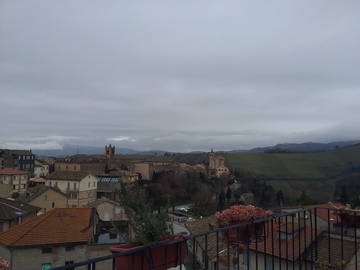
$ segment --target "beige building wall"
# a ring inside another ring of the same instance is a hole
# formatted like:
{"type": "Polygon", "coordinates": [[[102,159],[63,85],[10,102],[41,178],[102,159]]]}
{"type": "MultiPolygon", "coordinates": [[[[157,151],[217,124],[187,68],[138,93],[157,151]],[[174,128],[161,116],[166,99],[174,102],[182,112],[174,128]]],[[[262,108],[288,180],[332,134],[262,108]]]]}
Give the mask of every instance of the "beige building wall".
{"type": "Polygon", "coordinates": [[[55,171],[79,171],[91,173],[96,174],[100,174],[105,172],[105,163],[81,163],[63,162],[58,162],[54,164],[55,171]]]}
{"type": "Polygon", "coordinates": [[[28,183],[29,175],[25,174],[21,174],[19,175],[0,175],[0,184],[5,184],[10,186],[12,191],[10,192],[17,192],[22,193],[26,192],[28,183]]]}
{"type": "Polygon", "coordinates": [[[125,211],[123,207],[107,202],[103,202],[96,207],[99,218],[104,221],[121,221],[128,220],[127,216],[125,215],[125,211]]]}
{"type": "Polygon", "coordinates": [[[54,166],[56,172],[57,171],[80,171],[80,167],[81,168],[80,164],[76,163],[60,162],[56,162],[54,166]]]}
{"type": "Polygon", "coordinates": [[[12,185],[4,184],[0,183],[0,198],[7,198],[11,196],[13,190],[12,185]]]}
{"type": "Polygon", "coordinates": [[[68,202],[66,195],[64,195],[51,189],[49,189],[31,201],[27,202],[30,204],[38,207],[41,208],[41,212],[44,213],[54,208],[67,208],[68,206],[68,202]]]}
{"type": "Polygon", "coordinates": [[[149,163],[135,163],[134,165],[133,163],[133,168],[132,172],[136,173],[140,173],[141,175],[141,179],[144,180],[152,180],[153,175],[154,171],[153,165],[149,163]]]}
{"type": "Polygon", "coordinates": [[[96,200],[97,186],[97,177],[90,174],[79,181],[75,180],[69,181],[71,180],[55,180],[57,179],[46,180],[46,185],[59,188],[62,192],[68,195],[68,207],[80,207],[84,206],[93,201],[96,200]]]}

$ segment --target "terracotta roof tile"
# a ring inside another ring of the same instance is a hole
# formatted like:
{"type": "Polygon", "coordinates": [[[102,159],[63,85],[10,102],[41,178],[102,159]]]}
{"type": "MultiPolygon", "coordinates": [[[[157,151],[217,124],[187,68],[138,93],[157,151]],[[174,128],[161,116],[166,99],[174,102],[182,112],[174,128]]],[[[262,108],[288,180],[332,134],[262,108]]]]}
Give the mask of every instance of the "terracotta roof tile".
{"type": "Polygon", "coordinates": [[[11,168],[5,168],[0,170],[0,175],[25,175],[29,173],[25,171],[24,171],[11,168]]]}
{"type": "Polygon", "coordinates": [[[35,214],[38,210],[39,212],[40,208],[35,206],[29,205],[29,204],[18,201],[11,200],[2,198],[0,198],[0,220],[12,220],[18,217],[30,214],[35,214]]]}
{"type": "Polygon", "coordinates": [[[321,228],[318,228],[317,236],[315,234],[315,230],[313,230],[308,226],[300,225],[299,227],[298,223],[294,223],[294,231],[290,230],[289,229],[290,226],[292,229],[292,224],[288,225],[280,224],[280,231],[283,233],[284,227],[288,226],[288,238],[286,240],[286,234],[282,234],[285,236],[280,236],[279,231],[279,223],[274,221],[272,226],[269,221],[265,226],[265,233],[266,241],[263,239],[259,240],[256,249],[256,244],[254,241],[250,244],[249,249],[255,251],[268,254],[273,255],[280,258],[292,260],[296,260],[299,256],[303,254],[306,249],[316,238],[323,231],[321,228]],[[286,254],[286,247],[288,247],[288,251],[286,254]],[[304,243],[306,238],[306,244],[304,243]],[[294,242],[294,248],[292,247],[294,242]]]}
{"type": "Polygon", "coordinates": [[[87,242],[90,240],[92,231],[89,227],[89,223],[92,216],[92,208],[58,208],[50,211],[45,214],[38,216],[32,218],[22,224],[14,226],[9,230],[0,234],[0,243],[7,246],[15,247],[54,244],[76,243],[83,242],[87,242]]]}

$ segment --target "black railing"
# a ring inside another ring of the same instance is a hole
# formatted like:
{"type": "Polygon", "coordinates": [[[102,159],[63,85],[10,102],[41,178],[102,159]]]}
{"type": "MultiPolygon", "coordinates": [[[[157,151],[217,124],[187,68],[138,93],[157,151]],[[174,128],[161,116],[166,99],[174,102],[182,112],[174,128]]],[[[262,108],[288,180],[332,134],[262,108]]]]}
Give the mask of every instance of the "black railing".
{"type": "MultiPolygon", "coordinates": [[[[93,259],[50,269],[52,270],[69,270],[88,269],[146,270],[151,269],[162,270],[178,265],[178,269],[191,270],[199,269],[220,270],[226,269],[231,270],[252,270],[327,269],[348,269],[355,270],[360,269],[358,262],[358,223],[360,219],[357,211],[317,207],[285,212],[263,219],[223,228],[210,229],[185,236],[166,242],[160,242],[152,245],[93,259]]],[[[211,227],[207,218],[205,218],[199,222],[199,228],[211,227]]]]}

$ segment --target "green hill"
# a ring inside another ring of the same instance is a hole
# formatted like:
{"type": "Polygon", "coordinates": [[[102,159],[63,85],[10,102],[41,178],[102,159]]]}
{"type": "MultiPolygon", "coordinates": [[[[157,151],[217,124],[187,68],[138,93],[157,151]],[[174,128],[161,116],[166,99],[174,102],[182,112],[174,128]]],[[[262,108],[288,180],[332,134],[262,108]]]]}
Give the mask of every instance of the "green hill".
{"type": "Polygon", "coordinates": [[[294,153],[229,153],[227,156],[228,163],[231,169],[235,169],[242,172],[249,172],[267,177],[271,179],[281,180],[304,180],[327,179],[338,177],[344,174],[350,173],[353,170],[360,167],[360,144],[331,151],[318,152],[294,153]]]}

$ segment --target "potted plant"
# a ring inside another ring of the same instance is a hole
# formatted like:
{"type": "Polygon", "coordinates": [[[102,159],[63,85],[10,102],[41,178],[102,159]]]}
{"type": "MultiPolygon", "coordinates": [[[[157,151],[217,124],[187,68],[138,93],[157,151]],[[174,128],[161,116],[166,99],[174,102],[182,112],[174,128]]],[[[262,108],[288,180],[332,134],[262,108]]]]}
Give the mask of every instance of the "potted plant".
{"type": "Polygon", "coordinates": [[[4,259],[0,258],[0,270],[8,270],[10,269],[10,265],[8,261],[4,259]]]}
{"type": "Polygon", "coordinates": [[[341,219],[341,221],[345,226],[350,227],[359,227],[360,225],[360,213],[354,212],[355,211],[350,211],[342,210],[339,215],[341,219]]]}
{"type": "MultiPolygon", "coordinates": [[[[236,205],[230,207],[230,208],[215,214],[217,219],[218,225],[220,227],[226,227],[239,224],[245,223],[249,223],[256,220],[265,218],[272,215],[272,212],[265,210],[261,208],[250,205],[236,205]]],[[[228,240],[233,243],[238,242],[244,242],[246,243],[250,241],[254,238],[263,234],[265,222],[261,222],[259,223],[255,223],[247,226],[243,226],[235,229],[229,229],[225,234],[228,240]]]]}
{"type": "Polygon", "coordinates": [[[169,218],[167,212],[161,212],[154,206],[146,192],[145,188],[141,184],[137,184],[126,189],[123,185],[120,193],[120,200],[129,219],[130,235],[130,242],[109,248],[111,252],[116,253],[124,252],[146,247],[143,251],[130,255],[116,257],[116,266],[118,270],[149,270],[147,269],[162,270],[176,266],[183,263],[186,255],[187,247],[186,242],[176,243],[170,244],[165,246],[157,247],[156,244],[166,242],[185,237],[182,235],[171,235],[171,228],[169,228],[169,218]]]}

